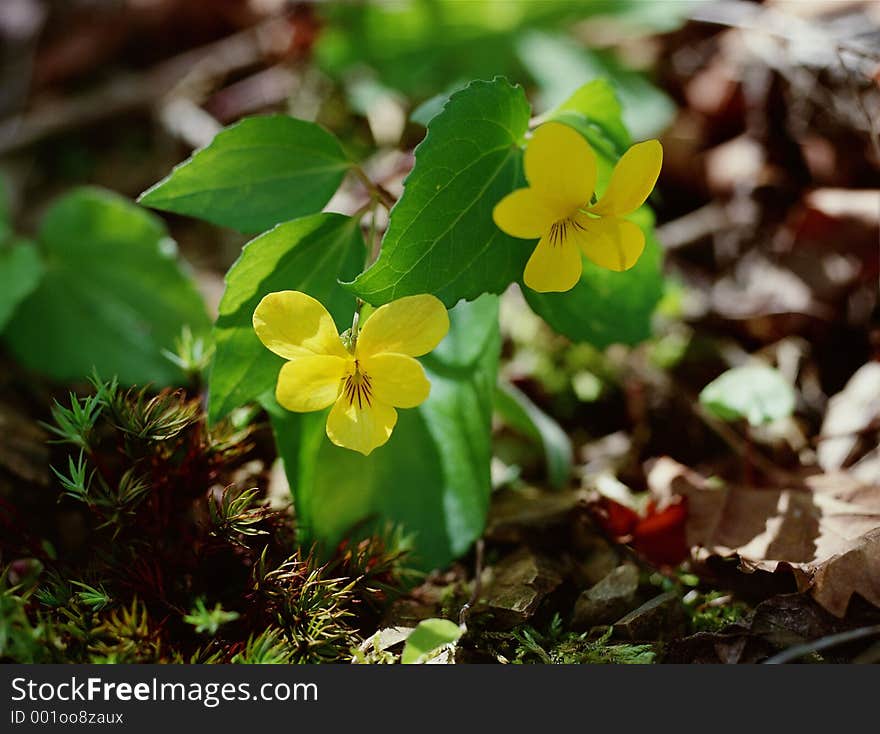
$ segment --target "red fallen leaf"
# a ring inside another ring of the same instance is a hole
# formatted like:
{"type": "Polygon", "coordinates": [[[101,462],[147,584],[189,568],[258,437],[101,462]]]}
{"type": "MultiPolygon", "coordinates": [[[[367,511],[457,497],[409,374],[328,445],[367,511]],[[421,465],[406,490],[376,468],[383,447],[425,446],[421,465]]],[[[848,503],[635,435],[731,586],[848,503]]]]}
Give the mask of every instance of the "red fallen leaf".
{"type": "Polygon", "coordinates": [[[653,502],[649,504],[646,517],[640,520],[633,532],[632,545],[638,552],[655,565],[677,565],[687,558],[689,554],[685,530],[688,513],[686,500],[669,505],[658,512],[653,502]]]}
{"type": "Polygon", "coordinates": [[[595,519],[609,535],[619,542],[629,543],[650,562],[656,565],[677,565],[689,556],[689,547],[686,542],[685,528],[687,517],[687,501],[675,502],[659,509],[656,503],[652,501],[647,504],[644,518],[632,509],[608,497],[602,497],[593,504],[595,519]]]}
{"type": "Polygon", "coordinates": [[[595,503],[596,519],[603,528],[605,532],[617,539],[631,535],[640,521],[640,517],[634,510],[606,497],[602,497],[595,503]]]}

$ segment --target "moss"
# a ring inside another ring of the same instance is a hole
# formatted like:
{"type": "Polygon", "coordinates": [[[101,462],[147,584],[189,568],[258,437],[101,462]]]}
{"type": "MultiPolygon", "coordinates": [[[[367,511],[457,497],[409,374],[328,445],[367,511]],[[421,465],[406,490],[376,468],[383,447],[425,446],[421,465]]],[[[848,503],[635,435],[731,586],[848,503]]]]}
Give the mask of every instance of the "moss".
{"type": "Polygon", "coordinates": [[[556,614],[545,628],[539,629],[530,625],[523,625],[506,632],[488,631],[471,631],[463,641],[464,649],[483,653],[498,662],[517,664],[649,664],[655,662],[659,649],[659,645],[612,642],[613,628],[605,628],[597,635],[590,633],[576,633],[566,630],[560,615],[556,614]]]}
{"type": "Polygon", "coordinates": [[[749,606],[743,602],[731,599],[728,594],[720,591],[711,591],[706,593],[692,592],[685,596],[685,607],[689,620],[690,628],[693,633],[704,632],[720,632],[731,625],[743,620],[749,612],[749,606]]]}
{"type": "MultiPolygon", "coordinates": [[[[47,512],[76,521],[77,536],[36,538],[0,532],[0,559],[15,559],[9,569],[0,569],[0,662],[150,663],[157,662],[241,663],[264,662],[322,662],[349,659],[351,647],[372,631],[388,603],[403,591],[408,575],[403,565],[409,544],[395,531],[340,548],[325,562],[305,550],[295,550],[295,519],[291,510],[271,508],[266,498],[266,475],[275,451],[260,425],[207,427],[200,400],[178,391],[121,390],[114,381],[95,380],[95,394],[85,398],[70,394],[68,405],[56,404],[49,427],[56,445],[52,461],[57,479],[47,512]]],[[[4,525],[28,528],[31,511],[12,502],[2,506],[4,525]]]]}
{"type": "MultiPolygon", "coordinates": [[[[515,637],[518,642],[513,662],[521,663],[570,664],[650,664],[655,661],[657,653],[656,645],[616,643],[610,642],[613,629],[609,627],[598,637],[592,637],[590,633],[577,634],[557,632],[551,622],[551,628],[548,634],[542,636],[532,628],[525,627],[515,632],[515,637]]],[[[555,621],[557,630],[562,629],[556,617],[555,621]]]]}

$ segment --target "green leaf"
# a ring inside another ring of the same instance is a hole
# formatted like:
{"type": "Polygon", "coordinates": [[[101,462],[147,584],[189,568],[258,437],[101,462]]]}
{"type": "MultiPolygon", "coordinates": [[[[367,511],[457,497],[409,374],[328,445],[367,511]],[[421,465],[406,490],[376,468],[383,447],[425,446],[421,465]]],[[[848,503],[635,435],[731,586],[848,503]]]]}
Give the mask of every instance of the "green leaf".
{"type": "Polygon", "coordinates": [[[540,100],[544,109],[549,109],[566,99],[583,83],[597,77],[607,77],[612,83],[622,103],[624,123],[634,139],[641,140],[657,136],[669,125],[676,111],[674,101],[642,75],[626,68],[612,56],[585,48],[567,36],[539,31],[524,34],[517,47],[520,59],[538,83],[541,90],[540,100]]]}
{"type": "Polygon", "coordinates": [[[415,535],[412,562],[425,570],[442,566],[464,553],[484,528],[490,493],[490,423],[500,344],[496,298],[487,295],[471,303],[462,303],[450,312],[451,333],[432,353],[420,359],[432,384],[430,398],[418,408],[398,411],[398,422],[388,443],[367,456],[333,445],[325,436],[326,412],[296,415],[272,405],[270,412],[278,446],[293,492],[302,544],[318,543],[326,552],[346,537],[363,536],[392,522],[415,535]]]}
{"type": "Polygon", "coordinates": [[[209,419],[214,422],[239,406],[273,391],[283,360],[265,348],[254,333],[252,322],[253,310],[264,296],[272,291],[297,290],[305,292],[322,302],[334,318],[341,332],[347,328],[355,310],[355,298],[338,284],[337,278],[351,278],[359,271],[365,256],[365,246],[357,220],[338,214],[322,213],[284,223],[251,241],[226,276],[226,288],[219,307],[219,314],[214,330],[215,356],[209,380],[209,419]]]}
{"type": "Polygon", "coordinates": [[[0,246],[12,234],[12,218],[9,188],[5,179],[0,175],[0,246]]]}
{"type": "Polygon", "coordinates": [[[495,409],[507,425],[532,439],[543,447],[550,484],[557,488],[563,486],[571,476],[573,457],[573,451],[570,439],[558,424],[529,399],[523,392],[509,382],[503,381],[498,384],[495,396],[495,409]]]}
{"type": "Polygon", "coordinates": [[[351,165],[337,139],[318,125],[283,115],[247,118],[221,131],[209,145],[175,168],[170,175],[142,194],[138,203],[166,211],[189,215],[246,232],[261,232],[283,221],[320,211],[334,194],[351,165]]]}
{"type": "Polygon", "coordinates": [[[456,642],[461,636],[463,632],[459,625],[447,619],[432,618],[422,620],[410,634],[407,638],[402,654],[401,660],[402,664],[412,664],[424,659],[437,651],[444,646],[456,642]]]}
{"type": "Polygon", "coordinates": [[[705,387],[700,394],[700,402],[708,410],[722,420],[732,421],[744,418],[754,427],[789,416],[794,412],[796,396],[793,388],[778,370],[765,365],[754,364],[728,370],[705,387]]]}
{"type": "Polygon", "coordinates": [[[434,117],[441,113],[449,99],[450,93],[439,93],[426,100],[410,113],[410,121],[426,127],[434,117]]]}
{"type": "Polygon", "coordinates": [[[499,293],[521,276],[534,244],[507,236],[492,221],[492,209],[499,200],[522,183],[522,153],[520,145],[527,130],[530,111],[523,90],[500,78],[491,82],[477,81],[451,96],[442,113],[431,119],[425,140],[415,149],[416,165],[406,181],[403,197],[393,209],[379,260],[352,283],[352,290],[367,302],[377,305],[411,294],[434,293],[450,308],[461,298],[472,300],[485,292],[499,293]]]}
{"type": "Polygon", "coordinates": [[[176,257],[176,244],[168,236],[162,221],[116,194],[92,188],[83,188],[62,197],[46,214],[37,239],[46,255],[46,271],[39,285],[18,307],[3,336],[21,364],[58,380],[74,380],[88,377],[95,367],[103,376],[116,375],[123,384],[155,382],[161,386],[180,382],[183,373],[161,354],[162,349],[171,349],[185,324],[196,334],[206,333],[210,323],[202,299],[176,257]]]}
{"type": "Polygon", "coordinates": [[[563,122],[575,128],[598,150],[605,156],[615,160],[624,153],[631,143],[629,133],[622,119],[622,110],[614,89],[606,79],[595,79],[578,88],[572,95],[547,113],[543,118],[563,122]]]}
{"type": "Polygon", "coordinates": [[[530,307],[558,332],[577,342],[587,342],[600,349],[614,343],[634,345],[651,336],[651,317],[663,291],[661,248],[653,233],[653,217],[649,209],[644,207],[630,218],[642,227],[646,236],[646,248],[638,263],[629,271],[617,272],[600,268],[584,258],[584,269],[580,280],[573,289],[565,293],[538,293],[524,286],[523,292],[530,307]]]}
{"type": "Polygon", "coordinates": [[[36,247],[30,243],[24,242],[18,242],[7,248],[0,248],[0,334],[20,302],[24,299],[37,287],[44,270],[43,265],[36,247]]]}

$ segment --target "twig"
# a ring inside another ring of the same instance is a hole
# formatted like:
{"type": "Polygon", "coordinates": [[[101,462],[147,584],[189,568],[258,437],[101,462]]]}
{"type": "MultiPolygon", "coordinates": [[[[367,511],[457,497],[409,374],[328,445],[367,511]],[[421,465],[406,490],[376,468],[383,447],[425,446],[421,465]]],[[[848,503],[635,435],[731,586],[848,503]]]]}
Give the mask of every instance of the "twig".
{"type": "MultiPolygon", "coordinates": [[[[868,109],[862,96],[854,85],[852,91],[856,105],[863,114],[868,127],[869,135],[873,151],[877,162],[880,164],[880,129],[877,125],[874,117],[868,109]]],[[[846,72],[847,77],[851,77],[852,71],[844,59],[843,51],[848,49],[839,43],[835,47],[837,57],[842,69],[846,72]]]]}
{"type": "Polygon", "coordinates": [[[354,166],[352,170],[374,199],[383,205],[386,209],[390,210],[396,202],[395,197],[383,187],[371,179],[360,166],[354,166]]]}
{"type": "MultiPolygon", "coordinates": [[[[757,31],[788,42],[802,41],[806,33],[831,40],[830,36],[817,23],[780,11],[773,7],[769,8],[744,0],[719,0],[714,3],[700,4],[691,16],[690,20],[746,31],[757,31]]],[[[880,61],[880,53],[872,49],[863,47],[846,39],[835,39],[838,47],[862,58],[873,61],[880,61]]]]}
{"type": "Polygon", "coordinates": [[[470,610],[477,602],[482,592],[482,579],[484,556],[484,538],[479,538],[476,543],[475,577],[474,582],[474,586],[470,597],[467,602],[461,609],[459,615],[459,625],[466,628],[467,617],[470,610]]]}
{"type": "Polygon", "coordinates": [[[852,438],[870,434],[880,429],[880,417],[872,419],[867,425],[857,429],[830,434],[825,434],[819,435],[813,438],[813,443],[816,444],[826,441],[844,438],[852,438]]]}
{"type": "Polygon", "coordinates": [[[712,234],[731,225],[731,219],[723,205],[715,201],[686,214],[679,218],[666,223],[656,228],[656,234],[664,249],[671,250],[682,248],[691,245],[712,234]]]}
{"type": "Polygon", "coordinates": [[[195,101],[183,96],[173,96],[159,108],[159,118],[165,127],[174,137],[178,138],[194,149],[208,145],[222,128],[221,124],[195,101]]]}
{"type": "Polygon", "coordinates": [[[290,37],[289,22],[282,18],[275,18],[244,31],[172,58],[144,73],[119,76],[95,90],[69,100],[44,105],[26,115],[0,121],[0,155],[26,147],[52,135],[140,109],[150,109],[179,87],[181,80],[186,79],[189,87],[222,77],[235,70],[248,67],[274,51],[281,50],[290,37]]]}
{"type": "Polygon", "coordinates": [[[748,466],[760,470],[765,476],[782,485],[794,486],[802,486],[803,482],[800,478],[793,474],[780,469],[776,466],[760,452],[755,450],[750,451],[748,442],[744,439],[726,423],[718,419],[707,411],[697,400],[688,403],[697,416],[737,454],[746,461],[748,466]]]}
{"type": "Polygon", "coordinates": [[[874,636],[880,635],[880,625],[874,625],[851,630],[846,632],[829,635],[807,643],[796,645],[767,659],[764,664],[782,664],[790,662],[810,653],[817,652],[842,644],[874,636]]]}

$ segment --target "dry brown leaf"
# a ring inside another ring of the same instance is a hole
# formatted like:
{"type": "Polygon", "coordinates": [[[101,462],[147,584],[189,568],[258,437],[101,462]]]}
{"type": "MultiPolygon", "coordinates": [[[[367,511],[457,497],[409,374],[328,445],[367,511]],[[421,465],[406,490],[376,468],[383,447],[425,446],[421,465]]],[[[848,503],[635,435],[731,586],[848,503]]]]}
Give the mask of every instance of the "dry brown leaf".
{"type": "Polygon", "coordinates": [[[756,489],[731,485],[715,489],[705,478],[669,458],[662,458],[652,463],[647,480],[652,491],[662,503],[676,496],[685,497],[689,508],[685,534],[693,556],[700,560],[712,555],[738,556],[744,569],[773,571],[791,568],[801,591],[809,591],[818,603],[838,617],[844,616],[852,594],[857,593],[880,608],[880,485],[863,485],[844,473],[815,475],[804,480],[804,488],[780,489],[756,489]]]}
{"type": "Polygon", "coordinates": [[[862,434],[880,419],[880,362],[870,362],[856,371],[843,390],[830,399],[821,430],[821,439],[817,451],[818,464],[826,471],[839,469],[847,464],[859,442],[862,434]]]}

